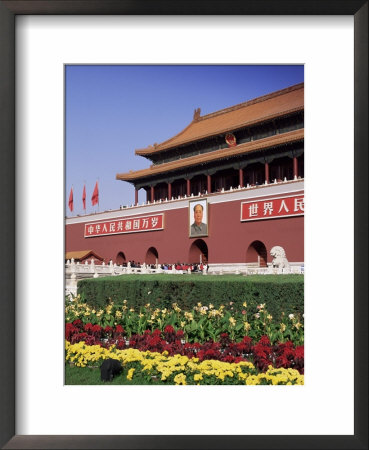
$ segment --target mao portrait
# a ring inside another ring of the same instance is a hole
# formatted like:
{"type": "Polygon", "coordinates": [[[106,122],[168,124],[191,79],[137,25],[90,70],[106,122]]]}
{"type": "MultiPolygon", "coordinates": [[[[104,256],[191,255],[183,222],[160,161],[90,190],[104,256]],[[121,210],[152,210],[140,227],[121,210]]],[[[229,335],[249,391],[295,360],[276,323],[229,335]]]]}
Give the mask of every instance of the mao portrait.
{"type": "Polygon", "coordinates": [[[189,237],[208,236],[208,217],[207,200],[196,200],[189,202],[189,237]]]}

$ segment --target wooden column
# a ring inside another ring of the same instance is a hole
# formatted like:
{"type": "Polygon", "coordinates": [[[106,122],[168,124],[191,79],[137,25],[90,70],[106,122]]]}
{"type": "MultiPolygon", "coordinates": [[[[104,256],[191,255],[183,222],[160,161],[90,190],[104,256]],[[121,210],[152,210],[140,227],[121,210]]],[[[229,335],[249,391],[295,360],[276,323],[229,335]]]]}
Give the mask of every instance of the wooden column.
{"type": "Polygon", "coordinates": [[[293,157],[293,175],[294,179],[296,177],[297,179],[298,175],[298,161],[297,157],[293,157]]]}
{"type": "Polygon", "coordinates": [[[268,184],[269,182],[269,163],[265,162],[265,180],[268,184]]]}
{"type": "Polygon", "coordinates": [[[187,196],[190,196],[191,194],[191,186],[190,179],[188,179],[186,180],[187,188],[187,196]]]}
{"type": "Polygon", "coordinates": [[[154,186],[151,186],[151,204],[154,200],[154,186]]]}
{"type": "Polygon", "coordinates": [[[207,191],[209,195],[211,192],[211,175],[207,175],[207,191]]]}
{"type": "Polygon", "coordinates": [[[171,200],[172,196],[172,185],[169,181],[168,183],[168,200],[171,200]]]}
{"type": "Polygon", "coordinates": [[[241,167],[239,170],[239,183],[240,187],[243,187],[244,186],[243,181],[243,170],[241,167]]]}
{"type": "Polygon", "coordinates": [[[135,189],[135,205],[139,204],[138,203],[138,189],[135,189]]]}

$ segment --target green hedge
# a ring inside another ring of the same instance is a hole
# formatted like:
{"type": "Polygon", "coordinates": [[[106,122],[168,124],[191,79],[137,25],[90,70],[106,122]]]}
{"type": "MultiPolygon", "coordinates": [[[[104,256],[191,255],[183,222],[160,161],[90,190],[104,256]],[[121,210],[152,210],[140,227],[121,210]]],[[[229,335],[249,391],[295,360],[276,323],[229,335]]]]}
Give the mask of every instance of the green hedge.
{"type": "Polygon", "coordinates": [[[304,313],[304,275],[265,275],[259,276],[225,275],[163,275],[124,275],[113,277],[79,280],[78,285],[78,293],[83,301],[94,307],[104,307],[110,300],[119,305],[125,300],[135,309],[148,303],[155,307],[162,308],[171,308],[172,303],[177,303],[181,309],[190,310],[200,301],[204,306],[211,303],[218,308],[221,304],[228,305],[233,302],[235,308],[242,308],[242,302],[247,302],[249,311],[255,310],[258,304],[265,303],[268,311],[277,321],[280,317],[282,312],[286,314],[304,313]]]}

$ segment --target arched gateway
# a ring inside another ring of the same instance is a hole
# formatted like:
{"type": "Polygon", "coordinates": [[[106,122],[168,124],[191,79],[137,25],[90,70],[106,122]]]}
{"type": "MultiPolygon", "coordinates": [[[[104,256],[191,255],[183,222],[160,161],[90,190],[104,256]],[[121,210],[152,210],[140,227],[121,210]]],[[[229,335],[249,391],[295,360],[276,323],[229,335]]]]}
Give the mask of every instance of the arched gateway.
{"type": "Polygon", "coordinates": [[[119,252],[116,257],[116,264],[119,265],[124,265],[122,264],[126,263],[126,258],[124,253],[123,252],[119,252]]]}
{"type": "Polygon", "coordinates": [[[266,267],[267,265],[267,251],[265,245],[260,241],[255,241],[250,244],[250,245],[247,250],[246,255],[246,263],[256,264],[260,267],[266,267]]]}
{"type": "Polygon", "coordinates": [[[207,263],[208,261],[208,249],[207,245],[204,240],[200,239],[196,239],[192,244],[189,251],[189,263],[200,263],[198,262],[207,263]]]}
{"type": "Polygon", "coordinates": [[[158,260],[158,252],[156,248],[154,247],[150,247],[147,251],[145,259],[145,263],[148,264],[157,264],[158,260]]]}

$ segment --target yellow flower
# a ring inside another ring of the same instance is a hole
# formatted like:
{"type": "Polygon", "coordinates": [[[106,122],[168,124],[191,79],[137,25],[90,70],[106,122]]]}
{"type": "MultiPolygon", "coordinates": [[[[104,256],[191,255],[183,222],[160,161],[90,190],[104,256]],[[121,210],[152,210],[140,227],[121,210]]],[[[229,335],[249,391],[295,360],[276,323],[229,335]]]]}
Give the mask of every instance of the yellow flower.
{"type": "Polygon", "coordinates": [[[134,312],[134,308],[130,308],[129,312],[130,310],[130,312],[134,312]]]}
{"type": "Polygon", "coordinates": [[[214,308],[213,304],[209,304],[209,309],[213,309],[214,308]]]}
{"type": "Polygon", "coordinates": [[[187,319],[191,321],[193,320],[193,316],[192,313],[186,312],[184,314],[187,319]]]}
{"type": "Polygon", "coordinates": [[[286,330],[286,325],[284,323],[280,323],[280,329],[282,333],[286,330]]]}
{"type": "Polygon", "coordinates": [[[236,322],[236,321],[232,316],[231,318],[230,316],[229,321],[231,325],[231,326],[235,326],[236,322]]]}
{"type": "MultiPolygon", "coordinates": [[[[229,363],[213,360],[205,360],[201,362],[196,358],[191,359],[181,355],[169,356],[167,351],[162,354],[148,351],[142,352],[136,349],[129,349],[119,350],[113,345],[107,349],[97,345],[91,346],[87,345],[82,341],[73,345],[65,341],[66,361],[72,362],[78,367],[85,367],[92,362],[97,362],[109,358],[118,359],[123,365],[135,361],[139,366],[138,371],[145,372],[149,375],[160,375],[162,381],[166,381],[173,374],[175,384],[187,384],[185,372],[192,377],[196,385],[206,375],[216,378],[227,383],[226,377],[234,378],[236,382],[252,385],[260,384],[279,385],[304,385],[304,376],[299,374],[297,370],[291,368],[287,369],[280,368],[274,369],[270,365],[267,372],[255,375],[255,368],[252,363],[244,361],[237,363],[229,363]]],[[[134,369],[128,370],[127,379],[133,379],[134,369]]]]}
{"type": "Polygon", "coordinates": [[[247,332],[248,331],[251,329],[251,325],[247,322],[245,322],[244,324],[244,328],[247,332]]]}
{"type": "Polygon", "coordinates": [[[181,310],[182,309],[178,307],[177,303],[173,303],[172,305],[173,309],[177,312],[180,312],[181,310]]]}
{"type": "Polygon", "coordinates": [[[248,307],[247,306],[246,300],[243,304],[244,307],[248,307]]]}
{"type": "Polygon", "coordinates": [[[177,385],[186,385],[186,375],[182,373],[180,373],[174,377],[174,381],[176,384],[177,385]]]}

